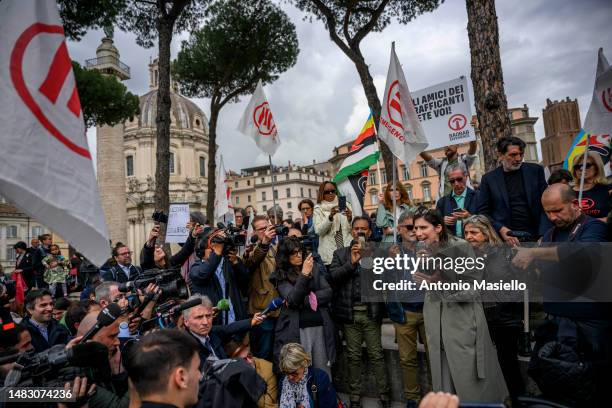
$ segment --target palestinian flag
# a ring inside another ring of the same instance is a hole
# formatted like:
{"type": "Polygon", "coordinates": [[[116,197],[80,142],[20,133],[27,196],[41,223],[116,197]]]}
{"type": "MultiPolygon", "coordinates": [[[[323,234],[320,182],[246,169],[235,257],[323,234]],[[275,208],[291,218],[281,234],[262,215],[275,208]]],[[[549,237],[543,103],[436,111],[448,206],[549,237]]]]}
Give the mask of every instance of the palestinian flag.
{"type": "Polygon", "coordinates": [[[337,185],[340,192],[351,204],[353,210],[353,214],[357,216],[363,214],[363,205],[365,193],[365,186],[370,166],[378,162],[380,152],[376,141],[375,124],[371,113],[359,134],[353,143],[348,154],[341,165],[339,171],[333,180],[337,185]]]}

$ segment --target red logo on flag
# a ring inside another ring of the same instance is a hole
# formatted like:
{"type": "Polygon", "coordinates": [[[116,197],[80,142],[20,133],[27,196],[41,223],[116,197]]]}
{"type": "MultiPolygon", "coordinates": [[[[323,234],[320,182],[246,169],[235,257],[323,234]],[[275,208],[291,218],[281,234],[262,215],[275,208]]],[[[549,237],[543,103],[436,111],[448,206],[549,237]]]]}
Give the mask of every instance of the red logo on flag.
{"type": "Polygon", "coordinates": [[[448,125],[450,129],[456,132],[460,131],[461,130],[466,126],[467,122],[467,120],[465,116],[461,114],[455,114],[450,117],[448,121],[448,125]]]}
{"type": "Polygon", "coordinates": [[[403,125],[403,114],[401,106],[400,101],[401,96],[399,86],[399,80],[395,80],[391,85],[387,97],[387,110],[389,119],[392,124],[400,129],[404,130],[403,125]]]}
{"type": "Polygon", "coordinates": [[[276,133],[276,128],[272,113],[269,107],[268,102],[264,102],[264,103],[258,106],[254,109],[253,116],[253,121],[255,125],[258,129],[259,134],[263,136],[268,136],[272,135],[273,137],[276,133]]]}
{"type": "MultiPolygon", "coordinates": [[[[11,54],[10,67],[11,79],[17,92],[25,104],[45,129],[68,148],[81,156],[91,159],[90,150],[77,145],[62,133],[45,114],[30,92],[25,82],[23,71],[24,55],[32,40],[39,34],[47,34],[58,35],[62,36],[62,42],[56,51],[44,81],[38,88],[38,92],[45,96],[51,103],[55,104],[65,82],[72,69],[71,62],[64,39],[63,27],[58,25],[51,25],[36,23],[26,29],[18,38],[11,54]]],[[[81,107],[75,84],[66,106],[73,115],[80,118],[81,107]]]]}
{"type": "Polygon", "coordinates": [[[601,95],[603,106],[610,112],[612,112],[612,88],[607,88],[606,90],[602,91],[602,97],[601,95]]]}

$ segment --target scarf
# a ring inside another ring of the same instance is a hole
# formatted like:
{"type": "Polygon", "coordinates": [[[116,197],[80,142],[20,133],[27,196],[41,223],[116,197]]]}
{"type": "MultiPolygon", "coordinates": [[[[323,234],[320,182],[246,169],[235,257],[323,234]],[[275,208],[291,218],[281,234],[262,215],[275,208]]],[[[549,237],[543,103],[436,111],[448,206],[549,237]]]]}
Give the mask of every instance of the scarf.
{"type": "Polygon", "coordinates": [[[307,408],[311,408],[310,398],[307,385],[308,375],[308,368],[306,368],[302,377],[297,383],[292,383],[286,376],[283,380],[279,406],[279,408],[294,408],[300,404],[307,408]]]}
{"type": "MultiPolygon", "coordinates": [[[[336,249],[340,249],[346,245],[343,241],[343,226],[348,226],[348,219],[342,215],[338,217],[333,217],[331,229],[331,233],[334,237],[336,244],[336,249]]],[[[327,201],[323,201],[318,204],[325,214],[329,216],[333,207],[338,207],[338,202],[337,198],[331,202],[327,201]]]]}

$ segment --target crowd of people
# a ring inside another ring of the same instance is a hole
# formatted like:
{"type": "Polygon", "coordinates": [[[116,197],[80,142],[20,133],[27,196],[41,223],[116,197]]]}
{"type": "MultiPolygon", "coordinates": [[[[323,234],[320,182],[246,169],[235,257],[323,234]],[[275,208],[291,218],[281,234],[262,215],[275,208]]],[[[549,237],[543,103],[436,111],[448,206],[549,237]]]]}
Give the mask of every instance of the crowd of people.
{"type": "MultiPolygon", "coordinates": [[[[78,254],[65,259],[47,233],[30,243],[14,244],[18,256],[15,269],[3,285],[14,282],[15,293],[3,292],[2,356],[44,352],[57,345],[76,347],[84,339],[105,345],[110,375],[92,385],[92,377],[79,376],[71,385],[79,397],[78,403],[92,407],[235,406],[326,408],[343,406],[336,391],[339,377],[344,378],[351,408],[361,407],[363,378],[373,378],[382,407],[391,407],[390,372],[382,344],[382,326],[387,317],[394,326],[406,407],[457,406],[457,400],[482,403],[506,402],[520,406],[519,398],[528,392],[519,364],[519,344],[524,333],[523,292],[508,290],[484,299],[477,291],[430,290],[390,295],[380,302],[364,301],[367,266],[364,253],[378,240],[385,256],[421,256],[424,249],[432,257],[449,257],[459,253],[486,259],[484,270],[470,269],[459,276],[452,271],[409,271],[394,269],[391,273],[415,282],[522,279],[526,270],[538,268],[544,283],[554,275],[557,263],[567,261],[574,243],[604,243],[610,241],[611,190],[600,155],[589,151],[584,168],[580,156],[571,171],[557,170],[546,181],[541,165],[523,162],[525,145],[521,139],[512,136],[498,141],[499,167],[485,174],[478,185],[469,178],[476,151],[475,141],[466,155],[458,155],[456,146],[446,147],[444,159],[436,159],[423,152],[422,157],[440,176],[439,197],[434,209],[415,205],[401,183],[388,183],[375,214],[356,216],[350,203],[340,202],[337,186],[331,180],[320,184],[316,202],[306,198],[299,203],[300,219],[284,219],[279,206],[259,215],[253,206],[235,209],[234,229],[216,228],[199,212],[190,213],[189,236],[178,252],[172,255],[159,239],[160,225],[153,227],[136,266],[129,246],[117,242],[107,263],[97,268],[78,254]],[[162,319],[165,289],[157,281],[138,287],[132,283],[153,271],[175,270],[189,287],[188,305],[167,328],[162,319]],[[423,395],[421,372],[426,372],[432,391],[450,393],[423,395]],[[115,305],[122,315],[103,327],[99,324],[115,305]],[[339,355],[344,353],[346,363],[339,374],[339,355]],[[423,361],[417,358],[420,344],[427,355],[423,361]],[[80,300],[68,300],[70,292],[80,292],[80,300]],[[582,203],[576,200],[583,176],[582,203]]],[[[549,388],[537,373],[552,357],[543,353],[550,342],[565,345],[577,360],[558,358],[567,373],[572,363],[587,363],[590,371],[581,373],[591,390],[584,399],[571,401],[576,406],[594,406],[605,394],[605,380],[612,366],[612,303],[545,302],[545,323],[537,334],[530,369],[546,398],[567,402],[561,389],[549,388]]],[[[1,366],[2,378],[10,378],[13,362],[1,366]]]]}

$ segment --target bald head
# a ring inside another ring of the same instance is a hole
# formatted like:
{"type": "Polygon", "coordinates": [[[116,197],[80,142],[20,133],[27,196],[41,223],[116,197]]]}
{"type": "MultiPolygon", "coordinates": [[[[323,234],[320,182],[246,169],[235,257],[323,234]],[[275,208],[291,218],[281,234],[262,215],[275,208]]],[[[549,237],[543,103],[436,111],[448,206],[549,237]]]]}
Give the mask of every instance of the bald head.
{"type": "Polygon", "coordinates": [[[77,336],[82,336],[84,335],[96,324],[98,315],[99,315],[100,311],[93,311],[89,313],[83,318],[83,319],[80,324],[77,331],[77,336]]]}
{"type": "Polygon", "coordinates": [[[549,202],[554,201],[559,203],[564,204],[572,203],[575,198],[575,194],[572,188],[568,185],[559,183],[548,186],[542,195],[542,200],[543,206],[545,201],[549,202]]]}

